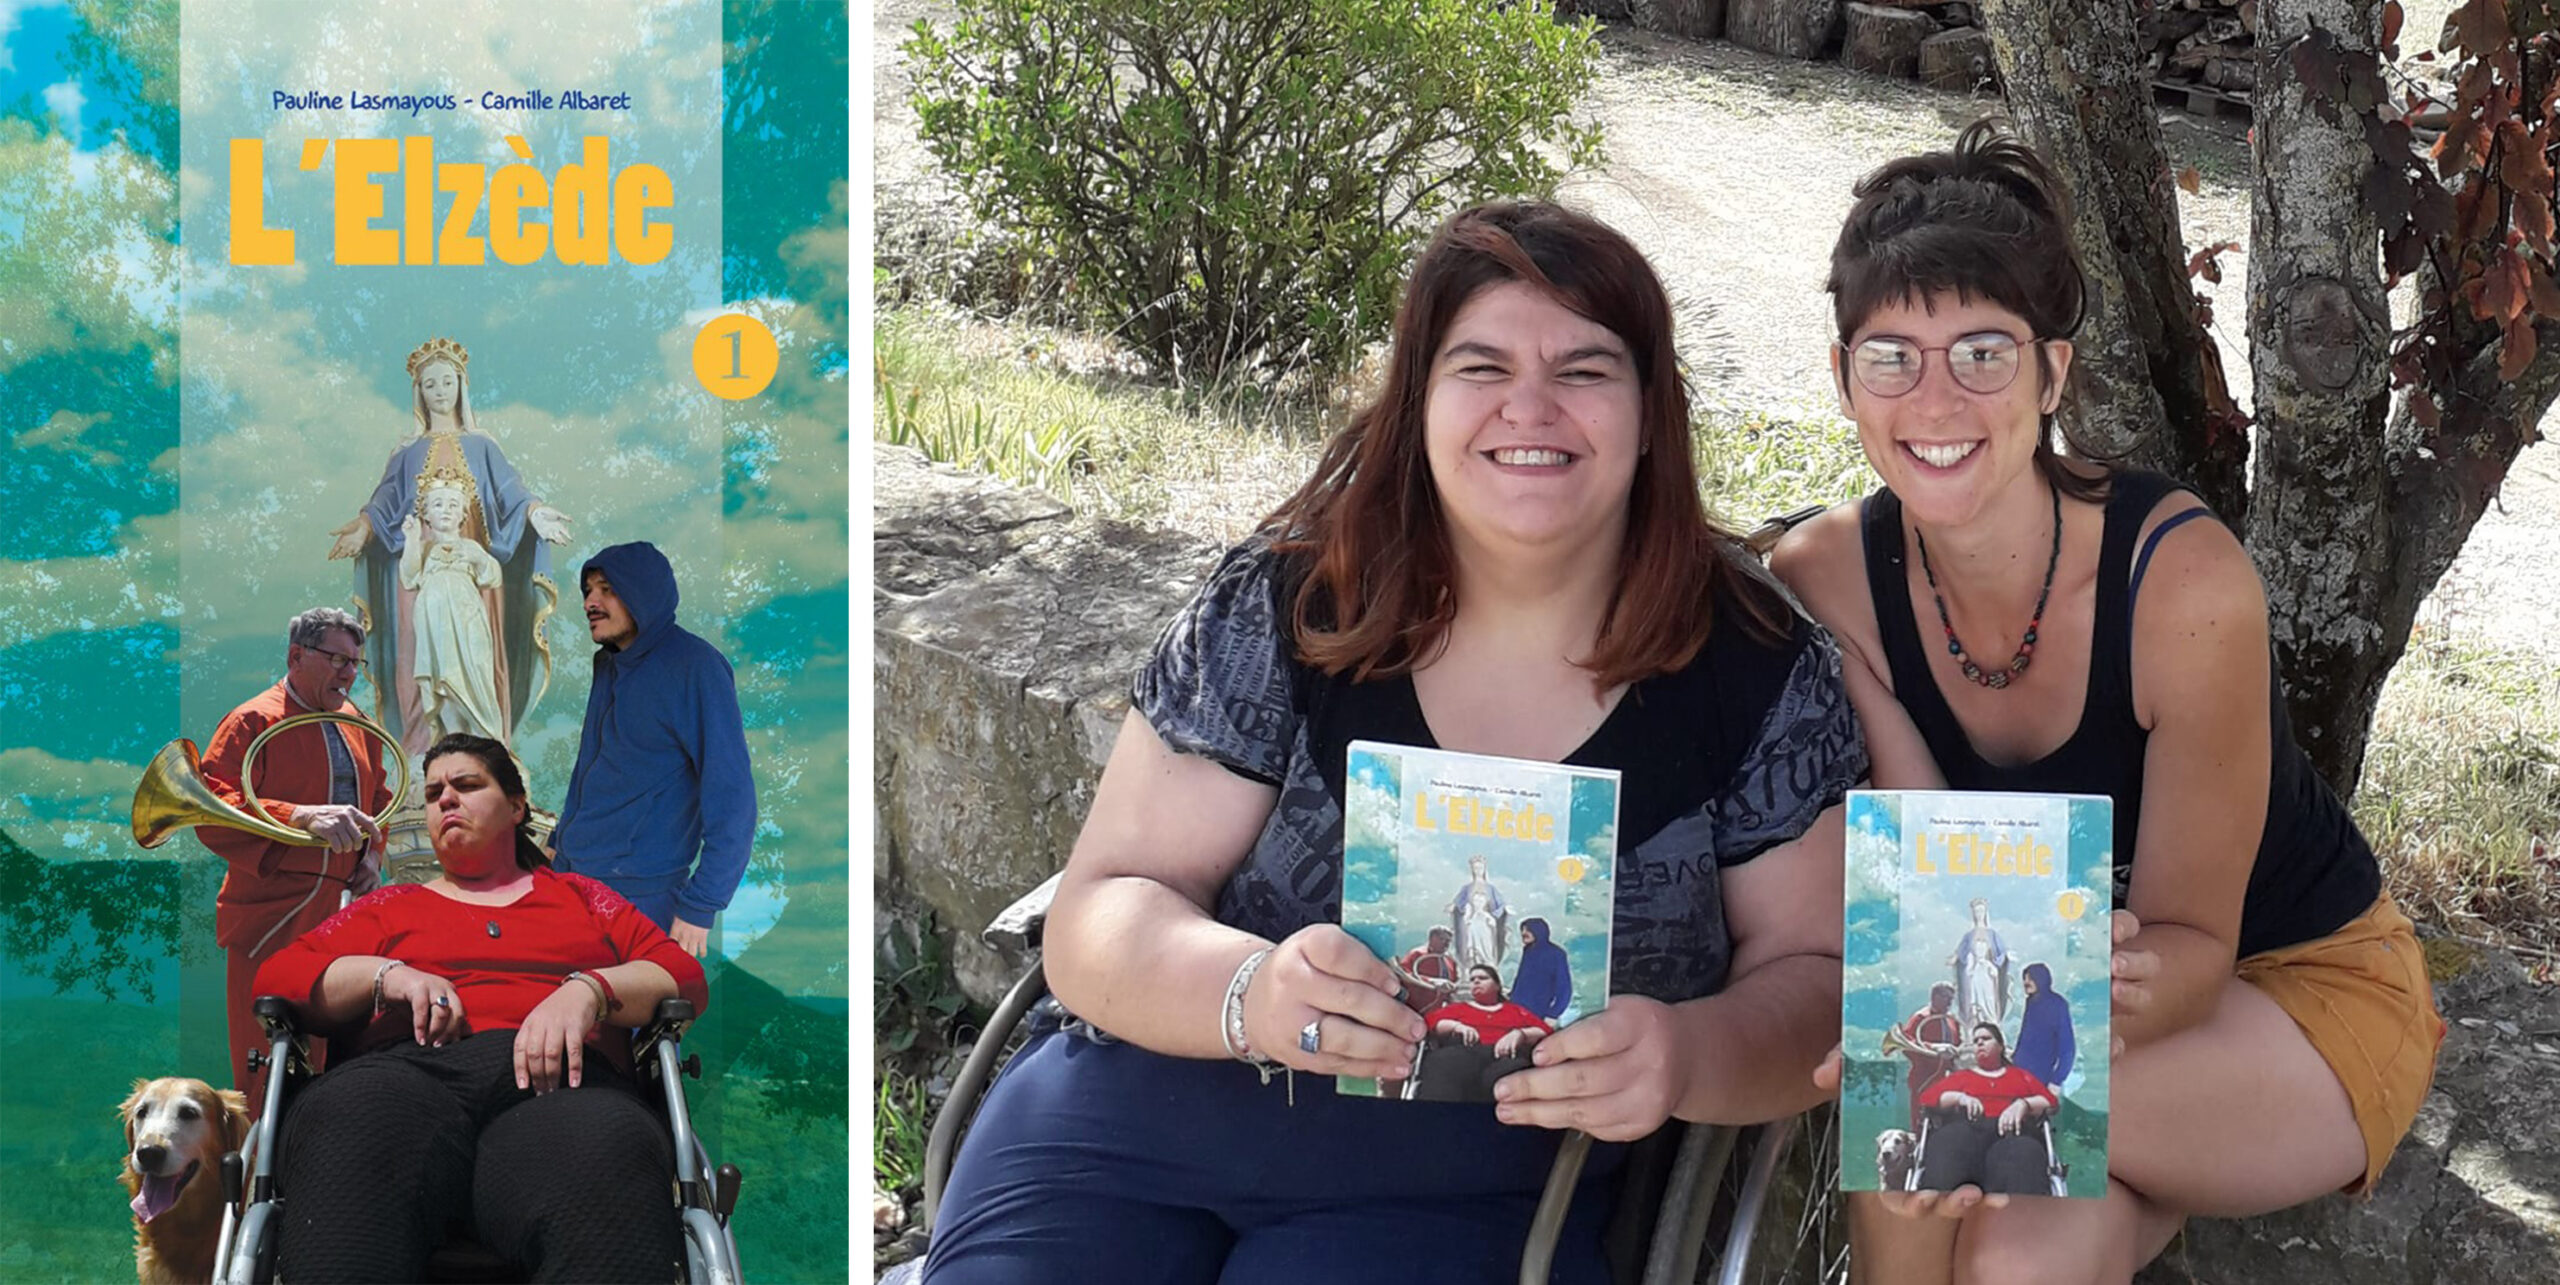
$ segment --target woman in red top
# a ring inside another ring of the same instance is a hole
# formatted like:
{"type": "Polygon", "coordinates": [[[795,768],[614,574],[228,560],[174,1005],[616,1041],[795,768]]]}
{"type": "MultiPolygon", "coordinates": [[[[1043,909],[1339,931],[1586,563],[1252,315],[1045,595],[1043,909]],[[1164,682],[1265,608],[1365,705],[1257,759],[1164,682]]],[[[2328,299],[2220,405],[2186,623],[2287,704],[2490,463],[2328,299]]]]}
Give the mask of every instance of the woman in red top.
{"type": "Polygon", "coordinates": [[[702,1010],[708,998],[700,964],[615,893],[589,878],[555,873],[523,827],[528,811],[520,773],[500,743],[459,733],[444,737],[425,756],[425,807],[442,878],[372,893],[270,958],[257,974],[258,992],[288,997],[308,1024],[363,1054],[320,1077],[293,1103],[280,1154],[286,1213],[280,1245],[281,1273],[295,1280],[415,1280],[452,1220],[468,1222],[481,1242],[542,1280],[660,1280],[673,1278],[682,1245],[667,1195],[674,1167],[670,1141],[632,1082],[629,1030],[663,999],[680,995],[702,1010]]]}
{"type": "Polygon", "coordinates": [[[1986,1193],[2049,1194],[2047,1146],[2035,1122],[2057,1110],[2056,1095],[2033,1075],[2007,1060],[2004,1036],[1996,1024],[1982,1021],[1973,1027],[1974,1065],[1950,1071],[1923,1091],[1918,1105],[1934,1117],[1925,1145],[1920,1189],[1952,1192],[1970,1183],[1986,1193]]]}

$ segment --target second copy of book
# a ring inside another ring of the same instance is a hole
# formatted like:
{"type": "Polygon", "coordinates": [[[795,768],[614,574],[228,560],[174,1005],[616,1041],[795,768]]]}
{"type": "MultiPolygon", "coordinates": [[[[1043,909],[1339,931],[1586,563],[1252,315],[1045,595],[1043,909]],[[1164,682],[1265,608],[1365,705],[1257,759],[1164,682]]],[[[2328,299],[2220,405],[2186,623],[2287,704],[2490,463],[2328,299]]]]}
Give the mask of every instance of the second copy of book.
{"type": "Polygon", "coordinates": [[[1863,790],[1849,793],[1847,811],[1840,1176],[1843,1191],[1945,1191],[1972,1184],[1989,1193],[2097,1198],[2106,1194],[2113,838],[2113,800],[2081,795],[1863,790]]]}
{"type": "Polygon", "coordinates": [[[1402,1079],[1337,1078],[1337,1092],[1357,1096],[1491,1102],[1494,1081],[1526,1066],[1536,1041],[1606,1004],[1617,854],[1619,772],[1355,740],[1347,749],[1342,926],[1397,971],[1409,1003],[1431,1028],[1402,1079]]]}

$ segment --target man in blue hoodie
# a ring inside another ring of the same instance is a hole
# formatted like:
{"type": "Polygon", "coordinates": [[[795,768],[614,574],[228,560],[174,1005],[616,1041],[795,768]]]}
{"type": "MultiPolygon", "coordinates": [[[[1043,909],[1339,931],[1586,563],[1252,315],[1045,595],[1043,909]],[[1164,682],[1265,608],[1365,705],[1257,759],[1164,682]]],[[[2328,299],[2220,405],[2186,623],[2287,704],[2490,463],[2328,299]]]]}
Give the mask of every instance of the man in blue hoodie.
{"type": "Polygon", "coordinates": [[[728,903],[746,868],[756,817],[756,798],[732,667],[715,647],[676,624],[678,592],[671,566],[655,546],[637,541],[605,548],[584,564],[580,577],[591,638],[599,645],[576,765],[554,838],[558,869],[594,876],[620,893],[696,957],[704,954],[712,920],[728,903]]]}

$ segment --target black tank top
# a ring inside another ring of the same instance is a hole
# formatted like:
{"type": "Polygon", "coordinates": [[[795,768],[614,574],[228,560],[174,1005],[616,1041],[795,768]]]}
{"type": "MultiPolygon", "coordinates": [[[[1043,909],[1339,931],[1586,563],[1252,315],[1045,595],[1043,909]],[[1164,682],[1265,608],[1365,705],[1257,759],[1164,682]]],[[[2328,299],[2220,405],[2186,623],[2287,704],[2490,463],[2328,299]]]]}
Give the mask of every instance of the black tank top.
{"type": "MultiPolygon", "coordinates": [[[[2115,897],[2124,904],[2138,834],[2148,733],[2133,712],[2131,654],[2135,543],[2144,519],[2168,493],[2186,488],[2156,473],[2116,472],[2106,504],[2086,698],[2080,722],[2064,744],[2034,762],[1999,767],[1980,758],[1946,702],[1929,666],[1907,577],[1901,506],[1890,490],[1881,488],[1863,504],[1862,521],[1869,586],[1894,690],[1953,789],[2104,794],[2114,799],[2115,897]]],[[[2279,679],[2270,675],[2272,755],[2267,812],[2244,903],[2238,952],[2241,957],[2326,936],[2368,908],[2380,893],[2379,865],[2346,809],[2293,740],[2279,679]]]]}

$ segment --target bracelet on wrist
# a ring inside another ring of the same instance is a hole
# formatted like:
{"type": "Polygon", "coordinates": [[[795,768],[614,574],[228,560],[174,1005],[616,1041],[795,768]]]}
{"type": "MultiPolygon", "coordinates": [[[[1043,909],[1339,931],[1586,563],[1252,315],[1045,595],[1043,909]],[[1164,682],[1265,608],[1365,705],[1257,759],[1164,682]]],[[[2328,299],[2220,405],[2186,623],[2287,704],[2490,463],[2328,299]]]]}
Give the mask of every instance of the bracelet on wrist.
{"type": "Polygon", "coordinates": [[[599,976],[580,970],[573,970],[563,976],[562,981],[564,985],[574,982],[584,983],[593,995],[596,1003],[596,1023],[601,1024],[616,1006],[609,985],[599,976]]]}
{"type": "Polygon", "coordinates": [[[384,977],[394,967],[404,966],[404,961],[397,958],[385,958],[372,974],[371,985],[372,1013],[378,1017],[385,1009],[382,990],[384,977]]]}
{"type": "Polygon", "coordinates": [[[1252,1048],[1245,1030],[1242,999],[1253,977],[1272,951],[1272,947],[1262,947],[1249,955],[1241,962],[1226,989],[1221,1008],[1220,1029],[1222,1044],[1231,1057],[1257,1067],[1267,1084],[1273,1060],[1252,1048]]]}

